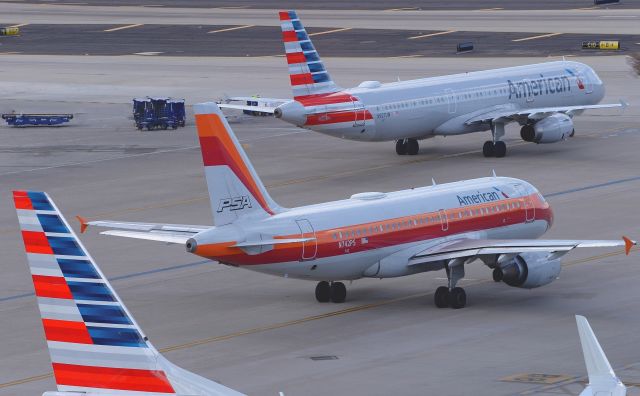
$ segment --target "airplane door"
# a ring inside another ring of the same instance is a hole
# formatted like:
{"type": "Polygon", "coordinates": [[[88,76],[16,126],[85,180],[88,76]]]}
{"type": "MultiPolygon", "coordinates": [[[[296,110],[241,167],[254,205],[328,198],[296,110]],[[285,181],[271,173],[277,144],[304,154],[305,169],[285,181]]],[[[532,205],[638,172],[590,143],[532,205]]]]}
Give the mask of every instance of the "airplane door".
{"type": "Polygon", "coordinates": [[[301,261],[312,260],[316,258],[317,250],[317,242],[315,232],[310,222],[306,219],[300,219],[296,221],[301,233],[301,238],[314,238],[313,240],[304,242],[302,243],[301,256],[301,261]]]}
{"type": "Polygon", "coordinates": [[[354,112],[354,122],[353,126],[356,127],[365,126],[366,116],[366,110],[363,104],[359,102],[354,100],[353,102],[352,100],[354,112]]]}
{"type": "Polygon", "coordinates": [[[456,113],[457,107],[457,103],[455,95],[453,90],[451,89],[446,89],[445,91],[448,104],[448,111],[451,115],[452,114],[456,113]]]}
{"type": "Polygon", "coordinates": [[[439,212],[439,215],[441,223],[441,227],[442,231],[447,231],[449,226],[448,224],[448,220],[446,212],[444,209],[441,209],[437,212],[439,212]]]}
{"type": "Polygon", "coordinates": [[[515,184],[514,186],[518,194],[521,198],[520,202],[524,206],[525,216],[525,222],[532,222],[535,218],[535,206],[531,198],[527,193],[523,186],[520,184],[515,184]]]}

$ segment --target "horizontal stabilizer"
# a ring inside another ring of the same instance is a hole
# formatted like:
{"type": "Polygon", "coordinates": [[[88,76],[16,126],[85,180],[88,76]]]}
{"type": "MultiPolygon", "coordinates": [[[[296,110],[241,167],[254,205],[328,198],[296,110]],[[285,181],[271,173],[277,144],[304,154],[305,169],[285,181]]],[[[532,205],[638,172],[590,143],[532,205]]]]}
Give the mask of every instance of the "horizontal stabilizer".
{"type": "Polygon", "coordinates": [[[177,244],[186,244],[187,240],[191,238],[191,235],[187,235],[183,234],[166,232],[142,232],[118,230],[110,230],[99,233],[105,235],[118,236],[122,237],[138,239],[156,241],[177,244]]]}
{"type": "Polygon", "coordinates": [[[218,104],[218,107],[222,109],[227,109],[244,110],[248,111],[268,113],[273,114],[276,107],[258,106],[245,105],[233,104],[218,104]]]}

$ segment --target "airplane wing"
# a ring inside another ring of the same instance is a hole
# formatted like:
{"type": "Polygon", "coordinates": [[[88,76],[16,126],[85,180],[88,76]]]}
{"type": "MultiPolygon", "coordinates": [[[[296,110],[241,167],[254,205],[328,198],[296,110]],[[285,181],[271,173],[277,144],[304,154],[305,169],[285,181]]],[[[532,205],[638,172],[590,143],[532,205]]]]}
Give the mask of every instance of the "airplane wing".
{"type": "Polygon", "coordinates": [[[169,243],[183,244],[194,235],[200,232],[211,228],[211,226],[201,225],[174,224],[108,221],[88,221],[81,217],[77,216],[81,226],[81,232],[84,232],[88,226],[104,228],[109,228],[109,230],[100,232],[101,234],[139,239],[158,241],[169,243]]]}
{"type": "Polygon", "coordinates": [[[465,121],[465,125],[479,124],[493,122],[501,122],[505,123],[515,121],[522,121],[528,119],[535,120],[539,120],[556,113],[563,113],[572,116],[586,110],[608,108],[625,108],[629,105],[622,100],[618,103],[590,105],[568,106],[547,107],[537,108],[518,109],[514,108],[506,109],[493,109],[483,113],[475,115],[465,121]]]}
{"type": "Polygon", "coordinates": [[[637,242],[624,237],[620,240],[546,240],[530,239],[496,240],[470,239],[465,238],[445,242],[418,252],[409,258],[408,264],[409,266],[459,258],[475,258],[486,255],[509,254],[516,254],[530,252],[543,252],[556,253],[559,257],[576,248],[591,247],[613,247],[624,246],[626,255],[637,242]]]}

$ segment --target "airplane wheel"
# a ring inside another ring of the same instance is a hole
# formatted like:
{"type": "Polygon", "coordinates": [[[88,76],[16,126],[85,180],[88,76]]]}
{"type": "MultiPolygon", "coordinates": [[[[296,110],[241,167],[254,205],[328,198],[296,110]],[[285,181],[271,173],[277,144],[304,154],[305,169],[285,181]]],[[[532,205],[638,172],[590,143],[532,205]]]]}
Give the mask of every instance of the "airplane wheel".
{"type": "Polygon", "coordinates": [[[330,288],[330,293],[331,301],[335,303],[342,303],[345,301],[346,297],[346,293],[347,293],[345,285],[341,282],[332,282],[330,288]]]}
{"type": "Polygon", "coordinates": [[[574,137],[575,133],[575,129],[572,129],[572,131],[569,136],[570,137],[574,137]]]}
{"type": "Polygon", "coordinates": [[[486,141],[483,146],[483,153],[484,157],[493,157],[495,156],[494,151],[494,145],[492,141],[486,141]]]}
{"type": "Polygon", "coordinates": [[[419,144],[417,140],[418,139],[407,139],[406,148],[407,146],[407,154],[410,155],[417,155],[419,151],[419,144]]]}
{"type": "Polygon", "coordinates": [[[496,141],[494,145],[494,153],[495,157],[500,158],[505,157],[507,148],[506,147],[506,143],[502,141],[496,141]]]}
{"type": "Polygon", "coordinates": [[[331,293],[331,288],[329,282],[325,281],[322,281],[317,284],[315,291],[315,294],[317,301],[323,303],[328,302],[330,301],[331,293]]]}
{"type": "Polygon", "coordinates": [[[458,287],[454,287],[449,294],[449,304],[451,308],[455,309],[459,309],[465,307],[466,303],[466,293],[463,288],[458,287]]]}
{"type": "Polygon", "coordinates": [[[406,155],[408,146],[405,141],[405,139],[400,139],[396,141],[396,153],[399,155],[406,155]]]}
{"type": "Polygon", "coordinates": [[[439,286],[436,290],[434,294],[434,302],[437,308],[445,308],[449,306],[449,292],[448,288],[444,286],[439,286]]]}

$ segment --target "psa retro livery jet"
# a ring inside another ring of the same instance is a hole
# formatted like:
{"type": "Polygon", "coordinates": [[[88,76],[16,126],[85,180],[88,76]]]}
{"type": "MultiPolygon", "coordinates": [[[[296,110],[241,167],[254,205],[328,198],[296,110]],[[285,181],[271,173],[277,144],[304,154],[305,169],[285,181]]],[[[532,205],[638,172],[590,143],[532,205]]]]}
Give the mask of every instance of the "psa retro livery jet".
{"type": "Polygon", "coordinates": [[[149,341],[133,317],[48,195],[42,192],[14,191],[14,199],[52,365],[57,391],[44,392],[42,396],[171,396],[244,396],[243,394],[178,367],[165,359],[149,341]]]}
{"type": "Polygon", "coordinates": [[[552,224],[553,215],[548,203],[533,186],[522,180],[495,176],[388,193],[370,192],[355,194],[348,199],[288,209],[279,206],[270,197],[215,102],[195,105],[194,110],[215,226],[183,225],[80,220],[83,230],[88,225],[111,228],[105,234],[183,244],[189,252],[225,264],[281,276],[317,280],[316,297],[319,302],[346,300],[346,288],[339,280],[352,280],[364,277],[387,278],[445,269],[450,282],[435,292],[435,302],[438,307],[462,308],[467,300],[464,290],[455,284],[464,276],[464,265],[478,259],[493,270],[494,279],[513,287],[534,288],[553,282],[559,274],[561,256],[578,247],[602,247],[625,246],[628,254],[634,241],[537,240],[552,224]]]}
{"type": "MultiPolygon", "coordinates": [[[[294,125],[345,139],[368,141],[396,141],[396,153],[414,155],[420,150],[418,140],[440,135],[447,136],[490,130],[493,138],[483,144],[484,157],[505,157],[507,145],[502,141],[507,123],[516,122],[521,125],[521,137],[524,141],[539,143],[552,143],[564,140],[574,134],[573,117],[588,109],[624,107],[626,103],[610,104],[598,104],[604,96],[603,83],[593,69],[583,63],[563,61],[528,65],[382,84],[377,81],[364,81],[358,87],[343,89],[332,80],[295,11],[279,12],[286,55],[294,98],[276,107],[260,107],[260,112],[272,112],[276,117],[294,125]]],[[[237,104],[221,104],[219,107],[256,111],[256,107],[237,104]]]]}

